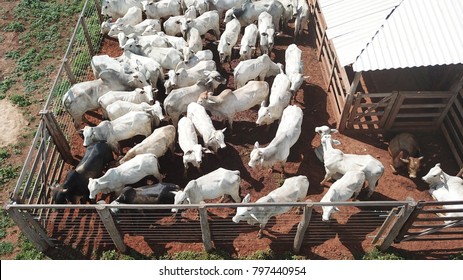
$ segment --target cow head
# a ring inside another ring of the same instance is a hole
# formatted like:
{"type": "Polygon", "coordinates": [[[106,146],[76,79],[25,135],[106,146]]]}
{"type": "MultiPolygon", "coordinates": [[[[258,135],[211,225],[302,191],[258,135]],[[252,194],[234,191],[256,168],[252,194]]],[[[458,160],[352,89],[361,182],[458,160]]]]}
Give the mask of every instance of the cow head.
{"type": "Polygon", "coordinates": [[[199,144],[197,144],[193,146],[191,150],[185,152],[184,157],[185,162],[190,162],[194,167],[199,168],[202,162],[203,152],[204,151],[202,146],[199,144]]]}
{"type": "Polygon", "coordinates": [[[405,163],[408,168],[409,177],[412,178],[416,178],[417,174],[421,167],[421,162],[424,157],[422,156],[420,157],[408,157],[407,159],[401,158],[399,159],[404,163],[405,163]]]}
{"type": "Polygon", "coordinates": [[[217,153],[219,149],[222,149],[226,147],[226,145],[224,139],[225,138],[224,133],[226,129],[225,127],[224,129],[220,130],[215,130],[209,138],[206,143],[206,144],[207,147],[211,147],[214,152],[217,153]]]}
{"type": "Polygon", "coordinates": [[[226,79],[222,77],[220,73],[214,70],[212,71],[204,71],[204,74],[208,76],[207,77],[206,85],[210,86],[213,89],[217,88],[220,84],[226,84],[226,79]]]}
{"type": "Polygon", "coordinates": [[[319,134],[320,136],[327,135],[332,133],[336,133],[339,131],[336,129],[330,129],[328,126],[324,125],[323,126],[317,127],[315,128],[315,132],[319,134]]]}
{"type": "Polygon", "coordinates": [[[258,164],[262,165],[264,160],[262,151],[259,148],[259,143],[256,141],[253,149],[250,155],[250,160],[248,164],[251,168],[255,168],[258,164]]]}
{"type": "Polygon", "coordinates": [[[235,18],[236,18],[234,14],[235,12],[235,8],[230,8],[232,9],[229,9],[225,12],[224,21],[223,21],[225,24],[231,21],[235,18]]]}
{"type": "Polygon", "coordinates": [[[428,173],[424,176],[421,179],[430,185],[430,187],[432,187],[439,184],[444,183],[446,184],[446,179],[440,166],[440,163],[437,163],[434,167],[430,169],[428,173]]]}
{"type": "MultiPolygon", "coordinates": [[[[195,55],[195,54],[194,50],[189,47],[190,46],[185,46],[185,48],[184,46],[182,50],[184,61],[184,63],[188,63],[189,59],[195,55]]],[[[180,61],[179,64],[181,63],[180,61]]],[[[178,65],[177,66],[178,68],[178,65]]]]}
{"type": "Polygon", "coordinates": [[[269,125],[269,124],[273,123],[274,120],[273,120],[270,107],[264,107],[266,106],[265,101],[261,101],[261,106],[258,111],[258,119],[257,117],[256,123],[258,126],[263,125],[269,125]]]}
{"type": "MultiPolygon", "coordinates": [[[[248,223],[251,223],[252,217],[251,218],[251,213],[252,207],[237,207],[235,216],[232,219],[233,222],[238,223],[242,220],[248,221],[248,223]]],[[[248,194],[243,198],[242,203],[249,203],[250,201],[250,194],[248,194]]]]}
{"type": "Polygon", "coordinates": [[[83,130],[83,134],[84,138],[83,145],[84,147],[88,147],[91,144],[97,141],[97,139],[95,129],[94,127],[86,126],[85,126],[83,130]]]}
{"type": "MultiPolygon", "coordinates": [[[[174,200],[174,204],[184,204],[188,203],[188,199],[187,194],[185,191],[174,191],[170,192],[173,193],[175,195],[174,200]]],[[[179,211],[178,210],[177,208],[172,208],[171,211],[175,213],[179,211]]]]}
{"type": "Polygon", "coordinates": [[[108,187],[109,186],[109,182],[101,182],[97,179],[95,179],[89,178],[89,181],[88,188],[90,192],[89,198],[91,199],[95,199],[97,194],[101,192],[105,193],[105,191],[108,187]]]}
{"type": "Polygon", "coordinates": [[[67,189],[63,189],[63,187],[58,184],[55,184],[49,187],[51,191],[52,195],[52,202],[56,204],[68,204],[67,189]]]}
{"type": "Polygon", "coordinates": [[[153,105],[155,101],[153,90],[152,86],[150,85],[146,85],[148,86],[144,86],[140,93],[140,94],[144,95],[144,97],[147,103],[150,103],[148,104],[153,105]]]}
{"type": "MultiPolygon", "coordinates": [[[[337,190],[333,188],[330,188],[320,201],[321,202],[331,202],[340,201],[339,194],[337,190]]],[[[328,222],[332,213],[339,211],[341,211],[335,206],[330,205],[328,206],[322,206],[323,213],[322,216],[322,221],[324,222],[328,222]]]]}

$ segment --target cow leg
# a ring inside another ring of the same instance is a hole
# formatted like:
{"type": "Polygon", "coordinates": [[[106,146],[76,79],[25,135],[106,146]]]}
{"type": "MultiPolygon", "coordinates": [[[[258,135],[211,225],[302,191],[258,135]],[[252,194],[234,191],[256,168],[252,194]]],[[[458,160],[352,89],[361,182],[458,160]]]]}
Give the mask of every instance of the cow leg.
{"type": "Polygon", "coordinates": [[[325,183],[331,179],[331,176],[327,173],[324,178],[320,183],[320,185],[322,185],[327,184],[325,183]]]}
{"type": "Polygon", "coordinates": [[[399,174],[398,173],[394,166],[390,164],[391,170],[392,168],[392,173],[395,175],[399,174]]]}

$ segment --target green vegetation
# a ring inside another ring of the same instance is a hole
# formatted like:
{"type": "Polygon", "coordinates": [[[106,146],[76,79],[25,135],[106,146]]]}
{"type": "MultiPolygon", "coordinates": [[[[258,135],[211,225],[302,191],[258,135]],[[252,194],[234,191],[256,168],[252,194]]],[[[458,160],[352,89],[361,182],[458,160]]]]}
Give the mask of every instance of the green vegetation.
{"type": "Polygon", "coordinates": [[[0,255],[12,254],[14,247],[12,243],[10,242],[0,242],[0,255]]]}
{"type": "Polygon", "coordinates": [[[128,255],[123,254],[119,252],[116,250],[110,250],[108,251],[104,251],[101,256],[100,259],[101,260],[134,260],[134,258],[128,255]]]}
{"type": "Polygon", "coordinates": [[[11,165],[5,165],[7,166],[2,166],[0,169],[0,185],[2,185],[17,177],[19,173],[20,168],[18,167],[14,167],[11,165]]]}
{"type": "Polygon", "coordinates": [[[172,255],[168,255],[168,254],[161,257],[160,258],[160,259],[169,260],[222,260],[233,259],[226,252],[219,250],[214,251],[209,253],[207,252],[203,252],[185,251],[179,252],[172,255]]]}
{"type": "Polygon", "coordinates": [[[3,29],[3,31],[8,32],[17,32],[17,33],[25,31],[25,27],[24,26],[21,22],[13,21],[6,25],[3,29]]]}
{"type": "Polygon", "coordinates": [[[17,50],[12,50],[14,51],[10,51],[5,53],[5,57],[9,59],[13,59],[15,60],[19,58],[20,56],[20,52],[17,50]]]}
{"type": "Polygon", "coordinates": [[[5,149],[4,148],[0,148],[0,164],[4,162],[5,160],[6,159],[10,157],[10,156],[9,152],[5,149]]]}
{"type": "Polygon", "coordinates": [[[375,247],[373,250],[365,254],[362,258],[364,260],[404,260],[404,258],[393,253],[382,252],[377,248],[375,247]]]}
{"type": "Polygon", "coordinates": [[[38,251],[30,241],[28,240],[21,234],[20,241],[20,252],[16,255],[15,259],[18,260],[42,260],[46,258],[44,254],[38,251]]]}
{"type": "Polygon", "coordinates": [[[16,83],[16,81],[12,79],[7,79],[9,78],[5,79],[0,83],[0,95],[3,95],[3,98],[0,98],[0,100],[3,99],[4,99],[5,95],[4,95],[12,86],[12,85],[16,83]]]}
{"type": "Polygon", "coordinates": [[[26,107],[32,104],[28,97],[25,95],[14,94],[10,96],[10,99],[12,103],[20,107],[26,107]]]}
{"type": "Polygon", "coordinates": [[[2,239],[6,237],[7,232],[7,228],[11,227],[13,224],[12,220],[9,218],[5,210],[1,209],[0,210],[0,239],[2,239]]]}
{"type": "Polygon", "coordinates": [[[266,249],[268,250],[258,250],[253,253],[253,254],[246,256],[240,259],[247,260],[270,260],[275,259],[275,253],[270,249],[266,249]]]}

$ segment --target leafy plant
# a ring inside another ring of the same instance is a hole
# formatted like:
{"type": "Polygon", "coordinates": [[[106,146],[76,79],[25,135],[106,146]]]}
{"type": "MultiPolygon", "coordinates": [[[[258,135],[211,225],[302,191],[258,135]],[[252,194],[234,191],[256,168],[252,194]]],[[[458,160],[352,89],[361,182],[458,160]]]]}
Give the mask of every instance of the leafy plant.
{"type": "Polygon", "coordinates": [[[13,179],[14,179],[18,176],[19,168],[20,167],[14,167],[10,165],[6,165],[8,166],[2,167],[0,169],[0,185],[4,184],[8,182],[13,179]]]}
{"type": "Polygon", "coordinates": [[[271,260],[275,258],[275,253],[270,249],[266,250],[258,250],[254,252],[254,253],[247,256],[241,258],[241,259],[248,260],[271,260]]]}
{"type": "Polygon", "coordinates": [[[382,252],[377,248],[375,247],[373,250],[365,254],[362,258],[364,260],[403,260],[404,258],[393,253],[382,252]]]}
{"type": "Polygon", "coordinates": [[[13,243],[9,242],[0,242],[0,255],[12,254],[14,248],[13,243]]]}
{"type": "Polygon", "coordinates": [[[1,163],[6,159],[10,157],[10,156],[9,152],[5,149],[4,148],[0,148],[0,163],[1,163]]]}
{"type": "MultiPolygon", "coordinates": [[[[0,83],[0,94],[3,94],[7,92],[12,86],[12,85],[16,83],[16,81],[12,79],[7,79],[9,78],[5,79],[0,83]]],[[[2,98],[0,98],[0,99],[4,99],[2,98]]]]}
{"type": "Polygon", "coordinates": [[[5,210],[1,209],[0,210],[0,239],[6,237],[6,230],[7,228],[12,226],[13,224],[12,220],[9,218],[5,210]]]}
{"type": "Polygon", "coordinates": [[[13,50],[5,53],[5,57],[9,59],[18,59],[20,56],[20,52],[17,50],[13,50]]]}
{"type": "Polygon", "coordinates": [[[34,245],[21,234],[19,245],[20,245],[20,252],[16,255],[15,259],[18,260],[42,260],[46,258],[45,255],[37,250],[34,245]]]}
{"type": "Polygon", "coordinates": [[[32,104],[28,98],[28,97],[24,95],[14,94],[10,96],[10,100],[11,100],[13,104],[17,105],[20,107],[26,107],[32,104]]]}
{"type": "Polygon", "coordinates": [[[16,21],[13,21],[9,23],[3,28],[3,31],[8,32],[23,32],[25,29],[24,25],[20,22],[16,21]]]}
{"type": "Polygon", "coordinates": [[[220,260],[231,259],[231,257],[225,252],[218,250],[218,251],[207,253],[209,252],[205,252],[185,251],[179,252],[172,255],[165,255],[161,258],[163,259],[178,260],[220,260]]]}
{"type": "Polygon", "coordinates": [[[107,251],[104,251],[101,256],[100,259],[101,260],[134,260],[134,258],[128,255],[123,254],[115,250],[111,250],[107,251]]]}

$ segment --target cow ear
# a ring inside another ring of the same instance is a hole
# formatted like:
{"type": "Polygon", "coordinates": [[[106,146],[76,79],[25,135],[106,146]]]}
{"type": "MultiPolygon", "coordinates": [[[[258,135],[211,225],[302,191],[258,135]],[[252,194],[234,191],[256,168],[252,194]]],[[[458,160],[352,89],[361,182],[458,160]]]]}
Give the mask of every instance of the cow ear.
{"type": "Polygon", "coordinates": [[[257,140],[254,145],[254,148],[257,149],[259,148],[259,144],[257,140]]]}
{"type": "Polygon", "coordinates": [[[265,100],[261,102],[261,107],[265,107],[266,105],[266,104],[265,100]]]}
{"type": "Polygon", "coordinates": [[[336,145],[340,145],[342,143],[338,140],[332,139],[332,143],[336,145]]]}
{"type": "Polygon", "coordinates": [[[402,162],[407,164],[410,163],[409,159],[405,159],[401,158],[400,159],[402,162]]]}
{"type": "Polygon", "coordinates": [[[172,194],[177,195],[179,192],[180,191],[170,191],[172,194]]]}
{"type": "Polygon", "coordinates": [[[208,98],[207,99],[207,103],[213,104],[217,103],[215,101],[211,100],[208,98]]]}
{"type": "Polygon", "coordinates": [[[333,207],[333,210],[337,212],[338,212],[341,210],[337,207],[333,207]]]}
{"type": "Polygon", "coordinates": [[[226,129],[227,128],[222,129],[222,133],[223,133],[227,130],[226,129]]]}
{"type": "Polygon", "coordinates": [[[337,133],[339,131],[336,129],[331,129],[331,133],[337,133]]]}
{"type": "Polygon", "coordinates": [[[250,194],[249,193],[243,198],[242,203],[249,203],[250,201],[250,194]]]}
{"type": "Polygon", "coordinates": [[[207,148],[203,147],[202,149],[203,153],[208,153],[213,154],[214,152],[207,148]]]}
{"type": "Polygon", "coordinates": [[[423,160],[424,156],[422,156],[417,159],[419,160],[423,160]]]}

